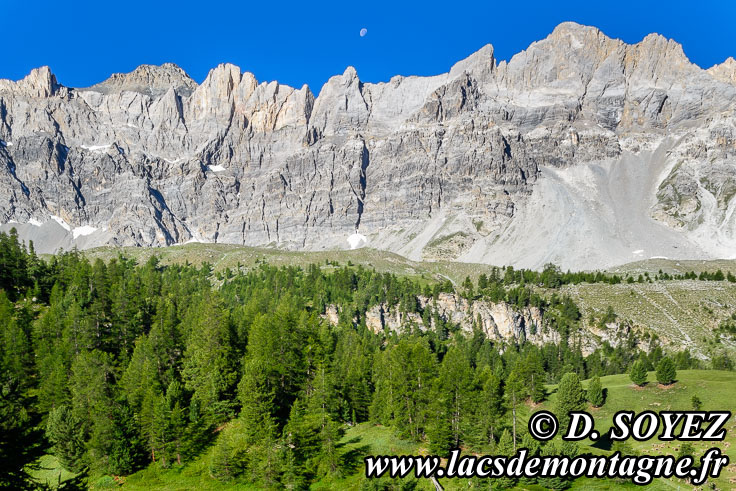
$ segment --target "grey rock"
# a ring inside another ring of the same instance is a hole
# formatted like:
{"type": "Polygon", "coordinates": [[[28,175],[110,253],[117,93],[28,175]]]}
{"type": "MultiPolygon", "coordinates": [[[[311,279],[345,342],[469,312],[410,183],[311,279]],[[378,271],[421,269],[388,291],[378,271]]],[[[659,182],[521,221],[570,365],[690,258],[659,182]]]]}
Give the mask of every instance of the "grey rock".
{"type": "Polygon", "coordinates": [[[14,226],[41,251],[102,245],[165,246],[189,241],[220,242],[309,250],[349,248],[351,234],[365,235],[365,245],[397,252],[413,259],[450,259],[538,267],[551,260],[567,268],[598,268],[656,255],[678,258],[732,257],[736,248],[735,158],[736,94],[734,59],[705,71],[689,62],[678,43],[653,34],[633,46],[608,37],[595,28],[566,23],[510,60],[498,62],[490,44],[455,65],[445,74],[431,77],[394,77],[386,83],[363,83],[352,66],[329,80],[315,97],[311,90],[264,82],[230,64],[218,65],[199,86],[176,65],[143,66],[85,89],[62,87],[46,66],[17,82],[0,79],[0,230],[14,226]]]}

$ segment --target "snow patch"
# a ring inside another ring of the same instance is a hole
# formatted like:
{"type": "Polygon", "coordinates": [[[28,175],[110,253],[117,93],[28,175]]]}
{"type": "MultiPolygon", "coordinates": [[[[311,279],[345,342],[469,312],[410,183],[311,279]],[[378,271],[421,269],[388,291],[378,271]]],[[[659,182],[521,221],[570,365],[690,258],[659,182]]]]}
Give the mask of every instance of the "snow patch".
{"type": "Polygon", "coordinates": [[[226,170],[222,165],[210,165],[212,166],[207,166],[207,169],[212,171],[215,172],[222,172],[226,170]]]}
{"type": "Polygon", "coordinates": [[[34,218],[30,218],[28,222],[28,224],[39,227],[42,226],[42,222],[34,218]]]}
{"type": "Polygon", "coordinates": [[[57,216],[51,214],[51,218],[67,231],[71,231],[71,227],[61,218],[57,216]]]}
{"type": "Polygon", "coordinates": [[[81,147],[94,153],[104,153],[111,147],[111,143],[107,145],[92,145],[94,146],[81,145],[81,147]]]}
{"type": "Polygon", "coordinates": [[[89,225],[85,225],[83,226],[77,227],[72,230],[73,238],[76,239],[81,236],[86,236],[91,234],[97,231],[97,228],[93,227],[89,225]]]}
{"type": "Polygon", "coordinates": [[[182,160],[179,158],[178,158],[174,160],[173,161],[165,158],[163,160],[167,162],[167,163],[174,164],[178,163],[182,160]]]}
{"type": "Polygon", "coordinates": [[[661,256],[651,256],[650,259],[662,259],[667,260],[668,258],[669,257],[661,256]]]}
{"type": "Polygon", "coordinates": [[[357,232],[349,236],[347,240],[349,244],[351,249],[355,249],[367,243],[367,237],[357,232]]]}
{"type": "Polygon", "coordinates": [[[633,254],[640,255],[644,252],[644,250],[640,250],[642,249],[638,250],[632,251],[633,254]]]}

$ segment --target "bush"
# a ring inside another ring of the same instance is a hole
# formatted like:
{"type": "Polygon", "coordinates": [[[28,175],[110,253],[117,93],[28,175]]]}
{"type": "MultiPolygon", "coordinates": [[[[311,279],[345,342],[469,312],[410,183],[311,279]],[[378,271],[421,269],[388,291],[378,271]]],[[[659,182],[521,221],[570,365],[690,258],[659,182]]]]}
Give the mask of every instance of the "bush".
{"type": "Polygon", "coordinates": [[[697,395],[693,395],[691,399],[691,402],[693,410],[697,411],[701,410],[702,406],[702,402],[698,396],[697,395]]]}

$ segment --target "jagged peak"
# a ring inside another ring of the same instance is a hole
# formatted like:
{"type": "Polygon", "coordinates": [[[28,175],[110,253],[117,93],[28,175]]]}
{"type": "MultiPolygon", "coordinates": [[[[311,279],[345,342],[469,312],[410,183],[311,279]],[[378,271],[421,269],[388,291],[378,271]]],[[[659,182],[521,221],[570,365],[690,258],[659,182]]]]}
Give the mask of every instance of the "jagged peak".
{"type": "Polygon", "coordinates": [[[635,45],[650,49],[662,49],[673,53],[687,60],[687,58],[681,44],[658,33],[651,33],[644,37],[642,41],[635,45]]]}
{"type": "Polygon", "coordinates": [[[352,66],[347,66],[342,76],[344,80],[354,80],[359,79],[358,75],[357,74],[357,70],[352,66]]]}
{"type": "Polygon", "coordinates": [[[334,91],[339,87],[345,88],[346,87],[350,87],[354,82],[361,83],[356,70],[353,66],[347,66],[342,75],[334,75],[328,79],[326,83],[322,87],[319,93],[320,96],[334,91]]]}
{"type": "Polygon", "coordinates": [[[596,27],[580,24],[570,21],[566,21],[557,25],[547,37],[530,45],[530,48],[536,46],[552,46],[557,47],[567,53],[570,50],[588,50],[592,48],[597,49],[602,46],[611,46],[621,42],[611,38],[596,27]]]}
{"type": "Polygon", "coordinates": [[[553,30],[548,37],[558,37],[578,33],[590,33],[598,35],[603,33],[597,27],[580,24],[572,21],[566,21],[557,25],[553,30]]]}
{"type": "Polygon", "coordinates": [[[491,73],[495,67],[494,47],[490,44],[486,44],[481,48],[464,59],[454,64],[449,72],[449,76],[453,78],[465,72],[474,72],[479,71],[485,73],[491,73]]]}
{"type": "Polygon", "coordinates": [[[108,79],[89,88],[91,90],[107,92],[133,91],[147,93],[165,93],[170,87],[180,92],[190,92],[196,88],[197,84],[182,68],[172,63],[165,63],[161,65],[144,64],[127,73],[114,73],[108,79]]]}
{"type": "Polygon", "coordinates": [[[227,79],[228,79],[236,83],[239,83],[243,75],[239,66],[229,63],[220,63],[214,68],[210,70],[207,76],[201,85],[203,86],[227,79]]]}
{"type": "Polygon", "coordinates": [[[0,91],[18,91],[25,96],[43,98],[49,97],[55,94],[62,86],[57,81],[55,76],[47,65],[41,67],[32,69],[30,73],[22,79],[16,82],[8,80],[0,80],[0,91]]]}
{"type": "Polygon", "coordinates": [[[714,65],[706,71],[717,80],[728,83],[735,84],[736,86],[736,60],[732,57],[728,57],[723,63],[714,65]]]}
{"type": "Polygon", "coordinates": [[[630,67],[650,71],[653,76],[667,75],[671,78],[679,78],[684,72],[691,71],[696,68],[685,54],[681,44],[658,33],[650,33],[638,43],[627,46],[627,56],[631,62],[630,67]]]}

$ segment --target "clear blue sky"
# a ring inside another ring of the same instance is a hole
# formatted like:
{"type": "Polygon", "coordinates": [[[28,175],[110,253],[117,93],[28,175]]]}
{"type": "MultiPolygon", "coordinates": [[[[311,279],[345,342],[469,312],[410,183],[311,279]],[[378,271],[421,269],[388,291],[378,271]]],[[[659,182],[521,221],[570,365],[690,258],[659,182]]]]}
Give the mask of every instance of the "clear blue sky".
{"type": "Polygon", "coordinates": [[[468,2],[459,0],[412,2],[389,1],[299,2],[276,2],[265,0],[174,2],[153,0],[105,1],[0,0],[0,24],[4,47],[0,60],[0,78],[19,79],[36,66],[49,65],[62,85],[82,87],[101,81],[114,72],[130,71],[140,64],[175,62],[200,83],[216,64],[229,61],[254,74],[259,81],[275,80],[297,87],[307,83],[316,94],[329,76],[342,73],[347,65],[355,66],[361,80],[372,82],[385,81],[394,75],[430,75],[445,72],[455,62],[491,42],[499,59],[506,59],[546,35],[560,22],[569,20],[601,28],[606,35],[635,43],[651,32],[657,32],[682,44],[690,60],[705,68],[736,54],[736,1],[707,2],[656,1],[606,2],[595,0],[565,2],[539,1],[468,2]],[[365,38],[358,35],[362,27],[369,29],[365,38]]]}

